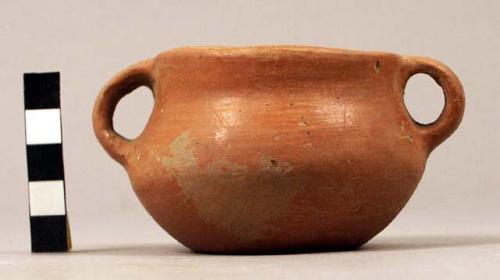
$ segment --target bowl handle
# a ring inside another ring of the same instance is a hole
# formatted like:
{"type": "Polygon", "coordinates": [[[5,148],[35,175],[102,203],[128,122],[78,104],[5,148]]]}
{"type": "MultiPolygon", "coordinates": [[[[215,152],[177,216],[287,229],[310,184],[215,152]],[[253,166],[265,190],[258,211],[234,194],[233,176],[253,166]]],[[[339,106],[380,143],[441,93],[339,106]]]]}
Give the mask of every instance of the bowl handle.
{"type": "Polygon", "coordinates": [[[114,130],[113,125],[113,115],[116,107],[120,99],[140,86],[146,86],[153,91],[152,60],[147,60],[135,64],[122,71],[110,80],[103,88],[98,96],[94,106],[93,115],[93,123],[94,131],[98,140],[111,157],[123,165],[126,161],[129,152],[131,147],[131,140],[125,138],[114,130]]]}
{"type": "Polygon", "coordinates": [[[404,90],[409,78],[414,75],[420,73],[427,74],[432,77],[435,81],[443,90],[445,101],[444,108],[437,120],[429,124],[420,124],[414,120],[418,131],[424,139],[428,146],[429,152],[435,148],[453,133],[461,122],[464,112],[465,101],[463,88],[457,76],[445,65],[433,59],[423,57],[403,56],[402,77],[402,85],[404,90]]]}

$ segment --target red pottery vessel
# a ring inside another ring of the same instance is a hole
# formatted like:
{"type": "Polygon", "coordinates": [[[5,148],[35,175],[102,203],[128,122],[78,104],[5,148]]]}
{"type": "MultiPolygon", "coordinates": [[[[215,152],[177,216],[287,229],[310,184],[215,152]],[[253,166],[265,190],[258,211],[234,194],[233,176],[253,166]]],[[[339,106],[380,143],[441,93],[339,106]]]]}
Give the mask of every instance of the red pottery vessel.
{"type": "Polygon", "coordinates": [[[144,206],[158,224],[182,244],[196,251],[219,253],[256,253],[298,250],[340,250],[357,248],[372,238],[389,224],[404,206],[414,191],[423,173],[426,161],[431,151],[454,132],[461,120],[464,110],[464,93],[459,80],[449,68],[432,59],[379,52],[366,52],[314,47],[284,46],[258,47],[191,47],[175,49],[131,66],[117,75],[104,87],[95,104],[93,119],[96,136],[106,151],[127,170],[135,192],[144,206]],[[442,87],[446,99],[443,112],[435,122],[425,125],[415,122],[408,113],[403,100],[404,89],[408,78],[417,73],[427,73],[442,87]],[[154,94],[154,109],[143,132],[135,139],[126,139],[113,130],[112,115],[121,98],[139,86],[148,86],[154,94]]]}

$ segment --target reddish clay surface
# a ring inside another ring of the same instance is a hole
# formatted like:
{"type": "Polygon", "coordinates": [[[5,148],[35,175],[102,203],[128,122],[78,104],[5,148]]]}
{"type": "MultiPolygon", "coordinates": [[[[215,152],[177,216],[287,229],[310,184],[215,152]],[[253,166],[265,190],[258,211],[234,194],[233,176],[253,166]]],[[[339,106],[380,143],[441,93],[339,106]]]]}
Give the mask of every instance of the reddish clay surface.
{"type": "Polygon", "coordinates": [[[142,203],[158,224],[180,242],[195,251],[225,253],[252,253],[315,249],[326,250],[352,249],[362,245],[387,226],[401,210],[414,191],[422,175],[428,154],[456,129],[462,118],[464,107],[463,89],[458,79],[449,68],[431,59],[376,52],[365,52],[313,47],[273,46],[240,48],[205,47],[173,49],[149,60],[138,63],[121,72],[104,87],[96,102],[93,118],[97,138],[109,154],[126,168],[135,191],[142,203]],[[443,88],[446,104],[441,116],[432,124],[420,125],[411,118],[404,105],[403,93],[407,80],[415,73],[428,73],[443,88]],[[155,99],[153,112],[142,134],[134,140],[127,140],[113,130],[112,117],[118,101],[135,88],[144,85],[150,87],[155,99]]]}

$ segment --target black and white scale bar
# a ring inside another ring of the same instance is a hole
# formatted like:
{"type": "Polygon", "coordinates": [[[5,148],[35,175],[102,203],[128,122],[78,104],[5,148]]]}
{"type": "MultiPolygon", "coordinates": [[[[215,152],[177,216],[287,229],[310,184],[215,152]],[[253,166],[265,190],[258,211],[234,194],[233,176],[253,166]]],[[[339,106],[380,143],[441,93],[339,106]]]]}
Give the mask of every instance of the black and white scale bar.
{"type": "Polygon", "coordinates": [[[66,208],[63,157],[62,148],[60,101],[60,77],[58,71],[48,73],[24,73],[24,91],[26,138],[27,151],[30,224],[32,252],[64,252],[70,249],[70,238],[66,208]]]}

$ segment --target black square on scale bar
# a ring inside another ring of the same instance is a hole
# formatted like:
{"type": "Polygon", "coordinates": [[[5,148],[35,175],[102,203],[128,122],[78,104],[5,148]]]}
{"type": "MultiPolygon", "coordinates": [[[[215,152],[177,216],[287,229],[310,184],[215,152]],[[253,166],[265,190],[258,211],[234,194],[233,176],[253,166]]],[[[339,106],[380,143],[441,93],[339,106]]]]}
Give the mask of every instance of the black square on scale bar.
{"type": "Polygon", "coordinates": [[[35,109],[43,109],[60,108],[60,77],[59,72],[49,72],[45,73],[24,73],[24,94],[25,108],[26,110],[35,109]]]}
{"type": "Polygon", "coordinates": [[[62,144],[49,144],[47,145],[28,145],[27,148],[28,172],[29,181],[58,180],[63,180],[64,176],[62,154],[62,144]]]}
{"type": "Polygon", "coordinates": [[[67,219],[65,215],[57,215],[53,216],[34,216],[30,217],[30,225],[32,244],[32,252],[64,252],[68,251],[69,243],[68,245],[67,219]]]}

